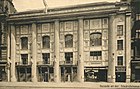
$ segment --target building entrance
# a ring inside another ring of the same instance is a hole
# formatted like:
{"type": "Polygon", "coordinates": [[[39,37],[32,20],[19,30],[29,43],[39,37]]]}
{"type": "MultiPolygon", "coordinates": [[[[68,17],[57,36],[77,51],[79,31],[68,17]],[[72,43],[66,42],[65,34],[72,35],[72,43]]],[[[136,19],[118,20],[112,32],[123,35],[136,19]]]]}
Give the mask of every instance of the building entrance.
{"type": "Polygon", "coordinates": [[[64,82],[71,82],[76,81],[77,77],[77,67],[71,67],[67,66],[69,67],[61,67],[61,81],[64,82]]]}
{"type": "Polygon", "coordinates": [[[4,67],[0,67],[0,81],[6,81],[7,79],[6,70],[5,69],[5,65],[4,67]]]}
{"type": "Polygon", "coordinates": [[[116,82],[125,82],[126,80],[126,72],[116,72],[116,82]]]}
{"type": "Polygon", "coordinates": [[[54,73],[53,69],[54,71],[53,67],[44,66],[46,67],[42,66],[39,66],[41,67],[38,67],[38,73],[39,77],[38,75],[38,81],[41,82],[53,82],[54,80],[54,73]]]}
{"type": "Polygon", "coordinates": [[[31,82],[31,67],[27,66],[25,67],[23,67],[19,66],[21,67],[17,67],[17,75],[18,79],[17,77],[18,81],[19,82],[31,82]]]}
{"type": "Polygon", "coordinates": [[[84,78],[85,82],[106,82],[107,80],[107,69],[98,69],[90,68],[86,68],[84,71],[84,78]]]}

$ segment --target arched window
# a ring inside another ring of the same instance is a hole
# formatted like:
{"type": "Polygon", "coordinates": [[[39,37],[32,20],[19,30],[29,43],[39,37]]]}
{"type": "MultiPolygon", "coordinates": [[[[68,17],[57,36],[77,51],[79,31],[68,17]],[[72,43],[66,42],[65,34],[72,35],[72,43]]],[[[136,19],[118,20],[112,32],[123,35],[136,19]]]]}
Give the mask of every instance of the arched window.
{"type": "Polygon", "coordinates": [[[50,48],[50,37],[48,36],[43,36],[42,39],[42,44],[43,48],[50,48]]]}
{"type": "Polygon", "coordinates": [[[101,46],[102,44],[102,34],[98,32],[94,33],[91,33],[90,36],[90,46],[101,46]]]}
{"type": "Polygon", "coordinates": [[[67,35],[65,35],[65,46],[66,48],[71,47],[73,47],[73,35],[69,34],[67,35]]]}
{"type": "Polygon", "coordinates": [[[21,37],[21,49],[25,49],[23,50],[28,49],[28,37],[21,37]]]}

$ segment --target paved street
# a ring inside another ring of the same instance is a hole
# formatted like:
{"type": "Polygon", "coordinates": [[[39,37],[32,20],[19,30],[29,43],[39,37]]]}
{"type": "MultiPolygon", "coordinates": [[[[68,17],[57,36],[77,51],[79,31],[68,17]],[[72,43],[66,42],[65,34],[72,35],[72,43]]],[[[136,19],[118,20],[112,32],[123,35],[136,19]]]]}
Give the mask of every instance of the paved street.
{"type": "Polygon", "coordinates": [[[140,84],[138,83],[41,83],[43,82],[39,83],[29,83],[31,82],[26,83],[28,82],[24,83],[23,82],[17,83],[10,83],[2,82],[4,83],[0,83],[0,89],[56,89],[54,88],[61,89],[135,89],[133,88],[138,89],[140,89],[140,84]]]}

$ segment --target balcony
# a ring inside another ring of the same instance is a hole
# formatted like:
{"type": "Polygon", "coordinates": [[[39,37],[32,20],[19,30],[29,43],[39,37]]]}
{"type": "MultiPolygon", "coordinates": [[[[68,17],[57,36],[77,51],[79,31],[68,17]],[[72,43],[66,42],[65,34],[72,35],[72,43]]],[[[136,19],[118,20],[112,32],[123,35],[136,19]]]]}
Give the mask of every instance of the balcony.
{"type": "Polygon", "coordinates": [[[42,66],[48,66],[53,65],[53,61],[39,61],[38,60],[37,65],[42,66]]]}
{"type": "Polygon", "coordinates": [[[32,62],[16,62],[16,66],[31,66],[32,64],[32,62]]]}
{"type": "Polygon", "coordinates": [[[75,61],[71,60],[73,61],[60,61],[60,65],[77,65],[77,61],[75,61]]]}

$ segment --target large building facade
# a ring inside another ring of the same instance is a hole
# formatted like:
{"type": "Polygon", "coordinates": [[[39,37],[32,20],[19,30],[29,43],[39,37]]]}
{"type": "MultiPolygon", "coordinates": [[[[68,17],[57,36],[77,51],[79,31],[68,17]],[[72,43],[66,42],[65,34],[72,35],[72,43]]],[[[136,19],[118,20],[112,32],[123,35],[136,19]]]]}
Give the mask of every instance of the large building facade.
{"type": "Polygon", "coordinates": [[[85,4],[74,6],[65,7],[57,8],[52,8],[45,12],[45,10],[38,10],[21,12],[13,14],[10,14],[7,20],[8,25],[7,38],[7,67],[8,65],[7,81],[16,82],[131,82],[138,81],[139,77],[137,78],[138,74],[133,71],[131,63],[131,56],[133,55],[131,49],[131,31],[132,25],[131,12],[130,8],[129,3],[125,2],[108,3],[108,2],[95,3],[85,4]]]}

